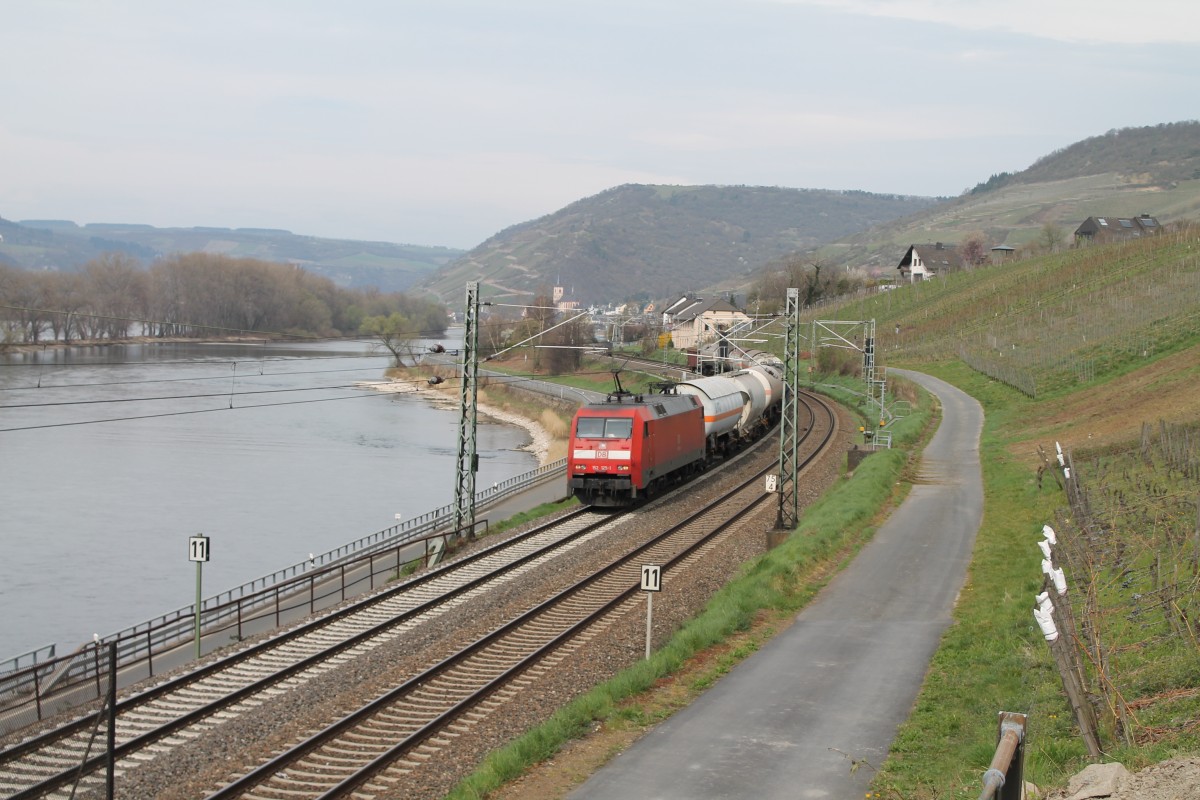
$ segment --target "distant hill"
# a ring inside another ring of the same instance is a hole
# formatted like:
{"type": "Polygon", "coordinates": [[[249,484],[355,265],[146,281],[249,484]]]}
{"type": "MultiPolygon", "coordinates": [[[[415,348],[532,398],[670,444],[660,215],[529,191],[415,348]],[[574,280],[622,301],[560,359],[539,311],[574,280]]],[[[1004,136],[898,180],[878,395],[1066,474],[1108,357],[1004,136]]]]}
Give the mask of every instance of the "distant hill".
{"type": "Polygon", "coordinates": [[[1009,184],[1026,184],[1066,180],[1089,175],[1117,172],[1146,185],[1168,186],[1182,180],[1200,179],[1200,121],[1185,121],[1138,128],[1113,129],[1102,135],[1088,138],[1040,158],[1026,170],[1015,174],[1000,173],[972,190],[972,194],[1009,184]]]}
{"type": "Polygon", "coordinates": [[[881,222],[907,216],[938,203],[933,198],[840,191],[737,186],[679,186],[623,185],[574,203],[550,215],[503,230],[421,284],[448,304],[460,301],[466,281],[481,280],[484,299],[527,300],[540,290],[562,285],[569,295],[586,305],[661,298],[714,285],[732,274],[749,274],[771,260],[830,241],[881,222]]]}
{"type": "Polygon", "coordinates": [[[461,256],[464,251],[451,248],[321,238],[294,234],[285,230],[250,228],[163,228],[134,224],[93,223],[81,226],[66,220],[24,220],[18,223],[0,219],[0,262],[24,268],[74,270],[103,253],[123,252],[149,265],[155,258],[176,253],[206,252],[296,264],[310,272],[330,278],[338,285],[349,288],[375,287],[383,291],[405,291],[442,266],[461,256]]]}
{"type": "Polygon", "coordinates": [[[892,274],[909,244],[936,241],[959,243],[974,231],[982,231],[991,246],[1006,245],[1021,249],[1036,245],[1046,225],[1056,227],[1067,245],[1074,231],[1087,216],[1134,216],[1147,212],[1166,224],[1200,219],[1200,122],[1189,121],[1111,131],[1079,142],[1045,156],[1021,172],[995,174],[961,196],[903,219],[893,220],[810,250],[805,256],[828,265],[865,268],[878,274],[892,274]]]}

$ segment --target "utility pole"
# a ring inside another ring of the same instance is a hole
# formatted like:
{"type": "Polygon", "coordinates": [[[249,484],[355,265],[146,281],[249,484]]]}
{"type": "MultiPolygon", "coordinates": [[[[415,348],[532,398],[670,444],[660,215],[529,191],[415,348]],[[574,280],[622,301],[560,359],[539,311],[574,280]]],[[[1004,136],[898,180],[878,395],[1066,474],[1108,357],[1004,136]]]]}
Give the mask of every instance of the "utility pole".
{"type": "Polygon", "coordinates": [[[800,354],[799,288],[788,288],[786,304],[786,331],[784,345],[784,373],[782,397],[780,436],[778,494],[779,504],[776,528],[789,530],[794,529],[798,521],[798,497],[796,479],[798,444],[798,432],[797,427],[800,354]]]}
{"type": "Polygon", "coordinates": [[[475,474],[478,469],[478,457],[476,448],[478,349],[479,282],[469,282],[466,286],[466,304],[458,437],[454,536],[461,536],[465,531],[468,536],[473,536],[475,519],[475,474]]]}

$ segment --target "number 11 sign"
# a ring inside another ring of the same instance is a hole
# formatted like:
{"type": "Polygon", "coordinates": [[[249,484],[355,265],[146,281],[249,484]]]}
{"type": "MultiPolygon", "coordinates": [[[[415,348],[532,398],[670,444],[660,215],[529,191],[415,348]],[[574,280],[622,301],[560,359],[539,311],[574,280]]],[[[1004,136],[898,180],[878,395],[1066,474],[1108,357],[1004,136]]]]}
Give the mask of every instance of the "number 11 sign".
{"type": "Polygon", "coordinates": [[[189,537],[189,561],[196,563],[196,599],[194,609],[194,648],[195,658],[199,660],[201,653],[201,613],[202,591],[202,564],[210,559],[209,537],[200,535],[189,537]]]}
{"type": "Polygon", "coordinates": [[[193,562],[205,562],[209,561],[209,537],[198,535],[189,538],[189,560],[193,562]]]}
{"type": "Polygon", "coordinates": [[[645,656],[647,660],[650,658],[651,646],[652,618],[652,599],[655,592],[661,591],[662,585],[662,570],[660,565],[644,565],[641,569],[641,589],[647,592],[647,615],[645,656]]]}

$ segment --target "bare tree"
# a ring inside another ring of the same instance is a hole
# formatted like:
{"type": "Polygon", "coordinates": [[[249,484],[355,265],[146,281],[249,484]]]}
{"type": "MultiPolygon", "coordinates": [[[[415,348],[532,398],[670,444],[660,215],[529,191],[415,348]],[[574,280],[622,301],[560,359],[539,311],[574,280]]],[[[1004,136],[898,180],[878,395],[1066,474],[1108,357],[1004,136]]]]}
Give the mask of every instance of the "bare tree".
{"type": "Polygon", "coordinates": [[[969,268],[983,264],[987,257],[987,239],[983,231],[974,231],[967,235],[960,245],[959,251],[964,269],[969,268]]]}
{"type": "Polygon", "coordinates": [[[581,364],[584,348],[593,342],[592,330],[585,316],[581,315],[549,331],[544,337],[545,343],[552,346],[547,350],[546,361],[548,371],[554,376],[577,370],[581,364]]]}
{"type": "Polygon", "coordinates": [[[94,315],[92,329],[96,338],[128,338],[134,320],[144,318],[148,305],[148,293],[147,278],[136,260],[124,254],[115,253],[104,255],[87,263],[83,272],[83,292],[94,315]]]}
{"type": "Polygon", "coordinates": [[[1055,252],[1064,241],[1065,236],[1061,228],[1051,222],[1046,222],[1042,227],[1037,242],[1050,252],[1055,252]]]}

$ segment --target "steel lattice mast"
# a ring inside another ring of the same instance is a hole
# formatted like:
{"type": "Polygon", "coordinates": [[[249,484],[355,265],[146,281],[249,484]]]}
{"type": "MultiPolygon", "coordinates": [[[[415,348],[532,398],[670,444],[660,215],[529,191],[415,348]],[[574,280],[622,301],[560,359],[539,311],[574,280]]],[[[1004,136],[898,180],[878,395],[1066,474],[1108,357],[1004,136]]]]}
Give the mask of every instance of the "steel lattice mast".
{"type": "Polygon", "coordinates": [[[460,395],[460,418],[458,431],[457,470],[454,536],[473,535],[475,519],[475,474],[478,468],[476,441],[477,410],[479,282],[469,282],[466,286],[466,301],[465,324],[460,395]]]}
{"type": "Polygon", "coordinates": [[[798,521],[798,497],[796,481],[798,441],[798,390],[800,382],[800,350],[799,289],[788,287],[786,305],[786,330],[784,346],[784,375],[782,396],[778,482],[779,504],[777,528],[793,530],[798,521]]]}

